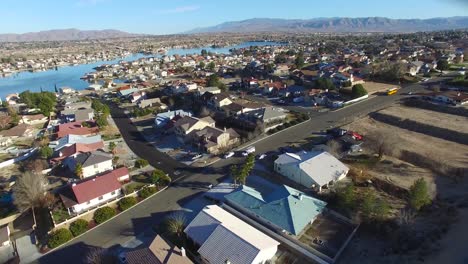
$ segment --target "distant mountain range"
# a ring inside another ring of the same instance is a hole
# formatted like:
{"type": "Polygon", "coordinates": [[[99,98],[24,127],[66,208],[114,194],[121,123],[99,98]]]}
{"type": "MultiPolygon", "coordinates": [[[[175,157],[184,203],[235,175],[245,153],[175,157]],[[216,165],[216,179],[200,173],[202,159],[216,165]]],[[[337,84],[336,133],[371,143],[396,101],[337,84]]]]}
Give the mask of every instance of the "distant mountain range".
{"type": "Polygon", "coordinates": [[[77,40],[95,39],[116,38],[137,36],[139,35],[116,30],[109,29],[103,30],[89,30],[67,29],[58,29],[56,30],[52,30],[26,33],[22,34],[0,34],[0,42],[19,42],[42,41],[54,41],[77,40]]]}
{"type": "Polygon", "coordinates": [[[381,17],[365,17],[361,18],[317,18],[304,20],[296,19],[285,19],[257,18],[240,21],[226,22],[212,27],[198,28],[192,30],[184,33],[213,33],[226,32],[235,33],[258,32],[312,32],[335,33],[358,32],[407,32],[430,31],[453,29],[461,29],[468,28],[468,17],[454,17],[442,18],[420,19],[393,19],[381,17]]]}

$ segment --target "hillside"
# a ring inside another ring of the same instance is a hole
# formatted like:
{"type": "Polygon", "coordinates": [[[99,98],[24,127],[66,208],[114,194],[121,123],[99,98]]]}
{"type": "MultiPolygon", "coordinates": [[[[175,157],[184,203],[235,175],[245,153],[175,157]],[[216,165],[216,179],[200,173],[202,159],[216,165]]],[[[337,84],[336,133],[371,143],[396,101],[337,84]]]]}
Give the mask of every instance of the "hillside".
{"type": "Polygon", "coordinates": [[[0,42],[20,42],[43,41],[55,41],[78,40],[93,39],[116,38],[136,36],[138,35],[116,30],[109,29],[105,30],[89,30],[67,29],[58,29],[56,30],[52,30],[26,33],[22,34],[0,34],[0,42]]]}
{"type": "Polygon", "coordinates": [[[233,32],[237,33],[250,32],[328,32],[332,33],[361,32],[410,32],[468,28],[468,17],[430,18],[432,19],[394,19],[379,17],[366,17],[362,18],[319,18],[303,20],[295,19],[285,19],[257,18],[240,21],[226,22],[212,27],[198,28],[185,33],[233,32]]]}

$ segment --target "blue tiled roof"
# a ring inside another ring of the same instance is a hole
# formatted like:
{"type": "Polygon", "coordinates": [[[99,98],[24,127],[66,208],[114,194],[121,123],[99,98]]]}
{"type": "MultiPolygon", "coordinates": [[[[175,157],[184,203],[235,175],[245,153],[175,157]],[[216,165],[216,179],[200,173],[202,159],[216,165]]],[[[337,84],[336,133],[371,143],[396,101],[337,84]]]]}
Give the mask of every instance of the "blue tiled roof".
{"type": "Polygon", "coordinates": [[[319,215],[326,206],[326,202],[310,197],[299,191],[286,185],[282,185],[277,187],[274,191],[268,194],[262,194],[253,188],[246,186],[242,186],[232,193],[225,196],[227,202],[243,208],[268,221],[292,234],[297,235],[314,219],[319,215]]]}

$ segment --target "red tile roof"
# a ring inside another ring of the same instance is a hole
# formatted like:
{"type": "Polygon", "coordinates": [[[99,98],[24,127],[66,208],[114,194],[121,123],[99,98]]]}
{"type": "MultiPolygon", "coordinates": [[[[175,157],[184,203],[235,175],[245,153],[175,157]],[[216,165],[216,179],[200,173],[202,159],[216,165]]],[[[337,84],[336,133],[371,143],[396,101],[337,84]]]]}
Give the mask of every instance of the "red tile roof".
{"type": "Polygon", "coordinates": [[[59,151],[59,156],[52,159],[50,160],[53,162],[57,162],[62,160],[74,154],[80,153],[91,152],[99,149],[103,149],[104,145],[103,141],[99,141],[99,142],[89,144],[77,143],[67,147],[65,147],[59,151]]]}
{"type": "Polygon", "coordinates": [[[70,134],[79,135],[87,135],[97,133],[99,132],[99,128],[96,126],[94,122],[88,122],[91,126],[90,128],[82,126],[82,121],[75,121],[77,122],[72,122],[59,125],[57,129],[57,138],[61,138],[70,134]]]}
{"type": "Polygon", "coordinates": [[[92,179],[87,180],[72,185],[71,187],[75,197],[77,203],[81,204],[91,200],[99,197],[110,192],[118,190],[122,187],[121,183],[117,180],[116,176],[112,173],[107,173],[100,176],[93,177],[92,179]]]}

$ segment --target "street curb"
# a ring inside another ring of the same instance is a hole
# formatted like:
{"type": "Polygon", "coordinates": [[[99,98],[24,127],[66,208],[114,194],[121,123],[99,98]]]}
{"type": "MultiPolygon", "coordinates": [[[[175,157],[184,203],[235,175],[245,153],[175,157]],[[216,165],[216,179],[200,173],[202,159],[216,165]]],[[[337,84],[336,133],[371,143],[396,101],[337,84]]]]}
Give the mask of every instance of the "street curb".
{"type": "Polygon", "coordinates": [[[358,103],[364,102],[370,99],[376,98],[377,96],[375,95],[373,95],[363,100],[357,101],[359,102],[352,103],[350,104],[335,110],[329,111],[330,112],[337,112],[352,106],[355,105],[360,104],[358,103]]]}
{"type": "Polygon", "coordinates": [[[150,198],[156,195],[165,190],[170,186],[168,185],[162,189],[155,193],[151,195],[145,199],[131,207],[124,211],[119,213],[102,223],[97,225],[96,226],[77,236],[63,244],[55,248],[51,249],[46,253],[41,256],[42,257],[54,251],[63,247],[78,238],[79,238],[84,235],[98,227],[103,225],[104,224],[120,215],[125,212],[129,211],[146,201],[150,198]]]}

